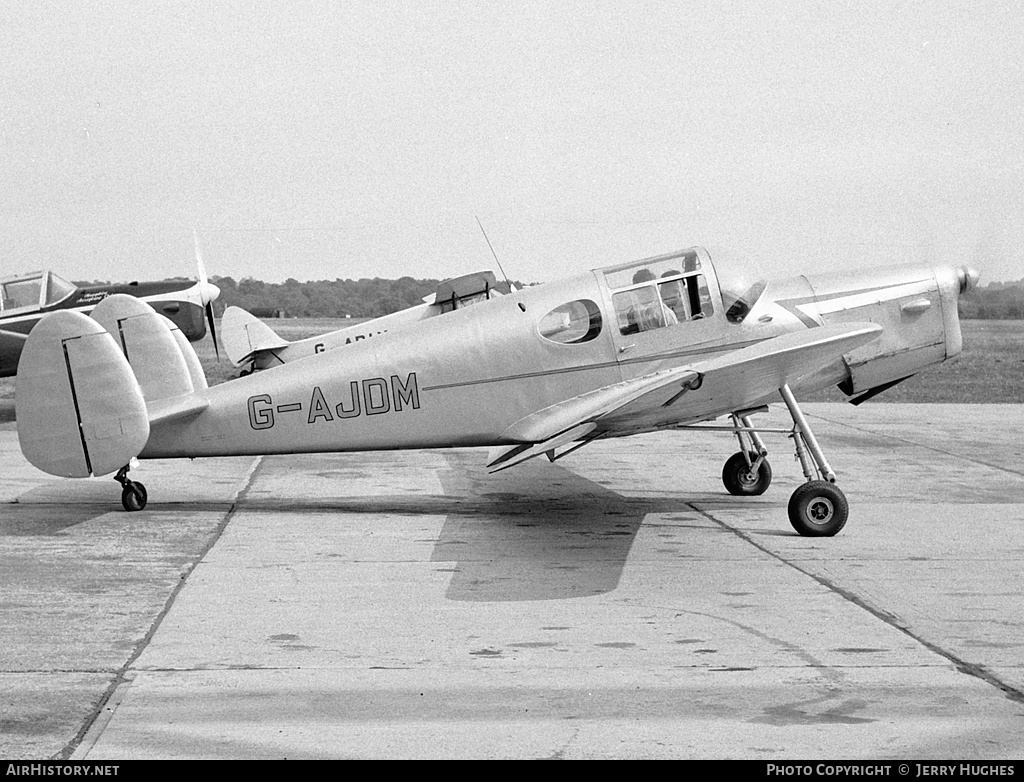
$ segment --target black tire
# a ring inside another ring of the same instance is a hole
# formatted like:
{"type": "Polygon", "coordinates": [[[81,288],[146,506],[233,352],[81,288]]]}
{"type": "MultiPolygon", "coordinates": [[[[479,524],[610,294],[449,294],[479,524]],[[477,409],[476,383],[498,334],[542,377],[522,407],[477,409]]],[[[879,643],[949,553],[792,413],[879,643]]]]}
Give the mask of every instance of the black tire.
{"type": "Polygon", "coordinates": [[[125,510],[131,512],[143,510],[146,506],[148,498],[147,492],[145,488],[141,483],[133,482],[129,482],[124,488],[122,494],[122,504],[125,510]]]}
{"type": "MultiPolygon", "coordinates": [[[[772,469],[767,459],[763,460],[755,475],[751,473],[747,460],[742,452],[738,452],[729,458],[723,468],[722,477],[723,483],[730,494],[737,496],[755,496],[763,494],[769,486],[772,480],[772,469]]],[[[749,455],[752,462],[758,457],[752,451],[749,455]]]]}
{"type": "Polygon", "coordinates": [[[814,537],[830,537],[838,533],[845,525],[848,519],[849,509],[847,499],[841,490],[833,484],[827,481],[815,480],[801,485],[792,495],[789,504],[789,516],[791,524],[800,535],[814,537]]]}

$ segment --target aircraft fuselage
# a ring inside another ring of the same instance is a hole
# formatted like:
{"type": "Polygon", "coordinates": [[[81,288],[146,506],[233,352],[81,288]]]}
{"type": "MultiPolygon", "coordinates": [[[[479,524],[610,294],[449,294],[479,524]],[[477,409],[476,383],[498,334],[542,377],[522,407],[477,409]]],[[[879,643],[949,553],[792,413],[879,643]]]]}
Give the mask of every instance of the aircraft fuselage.
{"type": "MultiPolygon", "coordinates": [[[[793,277],[767,284],[757,298],[740,308],[723,295],[709,259],[701,254],[700,275],[690,287],[689,315],[657,329],[635,330],[625,313],[624,298],[642,299],[648,289],[628,276],[637,264],[590,272],[551,284],[526,289],[337,350],[310,357],[201,391],[210,406],[192,419],[155,423],[141,458],[399,449],[513,444],[506,431],[516,422],[554,404],[627,379],[698,362],[781,335],[843,320],[883,322],[889,339],[884,355],[871,347],[842,358],[799,383],[797,388],[817,388],[848,381],[858,371],[878,384],[904,369],[915,371],[907,357],[934,364],[960,351],[959,323],[955,313],[958,280],[953,269],[876,270],[851,275],[838,284],[819,278],[793,277]],[[864,370],[882,361],[892,362],[873,374],[864,370]],[[909,329],[917,342],[900,341],[909,329]]],[[[650,428],[702,420],[729,412],[709,402],[687,407],[683,419],[675,408],[650,428]]],[[[758,403],[778,400],[778,389],[766,388],[758,403]]],[[[652,266],[678,265],[676,256],[662,256],[652,266]]]]}

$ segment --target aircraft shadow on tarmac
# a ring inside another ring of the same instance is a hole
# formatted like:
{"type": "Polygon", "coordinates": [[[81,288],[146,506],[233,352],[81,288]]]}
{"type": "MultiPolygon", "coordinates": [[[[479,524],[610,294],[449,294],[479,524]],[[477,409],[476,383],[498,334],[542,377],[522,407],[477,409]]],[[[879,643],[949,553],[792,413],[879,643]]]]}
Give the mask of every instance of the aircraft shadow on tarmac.
{"type": "Polygon", "coordinates": [[[111,508],[100,505],[79,506],[72,504],[51,504],[45,505],[22,504],[18,506],[8,506],[0,517],[0,537],[41,537],[56,536],[69,529],[89,522],[108,513],[111,508]],[[45,506],[45,514],[40,512],[45,506]]]}
{"type": "MultiPolygon", "coordinates": [[[[401,483],[409,465],[388,455],[363,454],[356,460],[349,454],[286,457],[291,468],[305,474],[311,488],[297,504],[295,497],[284,501],[272,485],[247,494],[241,504],[249,512],[285,508],[293,512],[320,514],[370,514],[378,517],[443,516],[443,522],[430,556],[430,562],[450,564],[450,581],[445,595],[450,601],[513,602],[566,599],[604,594],[617,589],[640,526],[653,514],[667,522],[658,534],[658,546],[665,556],[687,556],[686,545],[679,536],[683,529],[696,526],[704,532],[723,532],[729,527],[697,509],[727,503],[734,506],[735,497],[699,491],[683,498],[676,493],[635,497],[619,493],[544,459],[531,460],[511,470],[488,474],[478,453],[453,449],[442,452],[444,461],[433,472],[443,492],[429,494],[373,492],[340,496],[328,487],[324,492],[314,486],[371,480],[378,487],[393,480],[401,483]]],[[[280,457],[264,457],[263,468],[275,475],[280,457]]]]}
{"type": "MultiPolygon", "coordinates": [[[[433,562],[454,562],[447,599],[467,601],[517,601],[548,600],[590,596],[610,592],[617,587],[636,536],[647,514],[660,510],[652,501],[625,497],[560,467],[538,459],[511,470],[491,475],[471,455],[452,453],[445,455],[450,467],[437,473],[446,494],[456,499],[452,512],[448,514],[433,553],[433,562]]],[[[678,502],[665,510],[679,510],[678,502]]]]}
{"type": "MultiPolygon", "coordinates": [[[[269,489],[245,495],[243,506],[249,512],[285,507],[292,511],[320,514],[371,514],[378,517],[441,516],[444,520],[430,556],[430,562],[451,564],[447,599],[466,601],[518,601],[551,600],[602,594],[616,589],[638,530],[648,513],[694,511],[676,499],[663,501],[626,497],[544,460],[535,460],[490,476],[476,453],[446,451],[435,474],[443,493],[421,494],[370,493],[344,496],[331,492],[310,491],[298,505],[293,498],[284,502],[269,489]]],[[[385,484],[392,476],[401,482],[402,464],[391,464],[387,457],[360,456],[358,467],[353,466],[350,454],[318,457],[318,470],[307,473],[308,480],[328,484],[366,479],[369,474],[385,484]]],[[[272,473],[279,457],[267,457],[263,463],[272,473]]]]}

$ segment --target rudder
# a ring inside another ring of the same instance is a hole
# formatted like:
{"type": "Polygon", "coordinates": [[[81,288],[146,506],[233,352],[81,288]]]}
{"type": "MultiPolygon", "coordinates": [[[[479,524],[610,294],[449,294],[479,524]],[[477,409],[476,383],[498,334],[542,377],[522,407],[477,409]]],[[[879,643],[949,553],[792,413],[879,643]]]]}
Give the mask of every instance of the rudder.
{"type": "Polygon", "coordinates": [[[15,400],[19,442],[26,459],[40,470],[62,477],[86,477],[111,473],[125,465],[142,450],[148,440],[150,431],[145,400],[130,366],[110,334],[99,324],[83,314],[70,311],[60,311],[46,315],[31,331],[21,355],[15,400]]]}

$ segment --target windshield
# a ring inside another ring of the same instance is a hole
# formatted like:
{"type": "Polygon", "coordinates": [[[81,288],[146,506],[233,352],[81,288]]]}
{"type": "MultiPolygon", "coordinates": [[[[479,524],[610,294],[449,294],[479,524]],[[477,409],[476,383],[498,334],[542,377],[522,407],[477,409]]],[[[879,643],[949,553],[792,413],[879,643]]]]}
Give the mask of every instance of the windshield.
{"type": "Polygon", "coordinates": [[[76,286],[54,273],[50,272],[45,304],[49,305],[54,304],[64,299],[76,290],[76,286]]]}
{"type": "Polygon", "coordinates": [[[711,254],[719,279],[727,320],[734,323],[743,322],[767,287],[767,281],[760,273],[757,259],[737,259],[717,249],[711,254]]]}

